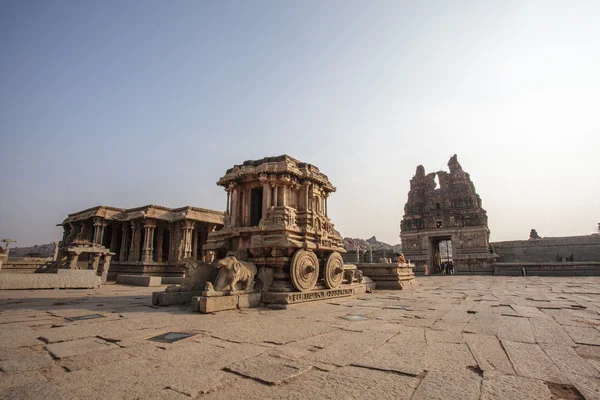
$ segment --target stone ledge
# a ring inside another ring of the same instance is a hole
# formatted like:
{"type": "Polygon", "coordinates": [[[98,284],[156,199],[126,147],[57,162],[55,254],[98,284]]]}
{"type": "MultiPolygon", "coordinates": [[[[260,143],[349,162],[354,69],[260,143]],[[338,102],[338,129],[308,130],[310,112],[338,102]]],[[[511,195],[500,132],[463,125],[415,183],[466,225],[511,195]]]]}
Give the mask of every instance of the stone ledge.
{"type": "Polygon", "coordinates": [[[68,271],[55,274],[12,274],[8,273],[0,275],[0,289],[5,290],[36,289],[80,289],[98,288],[101,284],[101,277],[96,275],[94,270],[88,271],[68,271]]]}
{"type": "Polygon", "coordinates": [[[182,284],[184,277],[171,277],[149,276],[137,275],[119,274],[117,277],[116,283],[136,286],[155,287],[167,284],[182,284]]]}
{"type": "Polygon", "coordinates": [[[141,286],[152,287],[161,286],[162,277],[151,276],[131,275],[125,275],[119,274],[116,279],[116,283],[120,284],[124,284],[137,286],[141,286]]]}

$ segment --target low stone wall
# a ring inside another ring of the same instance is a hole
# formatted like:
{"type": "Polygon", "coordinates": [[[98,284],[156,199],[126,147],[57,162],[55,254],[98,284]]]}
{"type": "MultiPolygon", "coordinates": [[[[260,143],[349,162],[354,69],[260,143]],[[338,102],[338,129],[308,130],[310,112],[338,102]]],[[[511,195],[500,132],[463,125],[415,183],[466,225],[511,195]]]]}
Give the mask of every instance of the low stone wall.
{"type": "Polygon", "coordinates": [[[530,262],[537,263],[560,262],[564,259],[569,262],[596,261],[600,262],[600,235],[588,235],[584,236],[560,237],[545,238],[541,239],[497,242],[490,243],[497,255],[500,263],[515,262],[530,262]]]}
{"type": "Polygon", "coordinates": [[[0,270],[1,273],[22,274],[30,274],[34,273],[39,269],[45,267],[48,262],[51,262],[51,258],[50,260],[42,258],[35,258],[29,259],[25,258],[13,259],[10,257],[7,259],[5,259],[0,270]]]}
{"type": "Polygon", "coordinates": [[[505,276],[591,276],[600,276],[600,262],[550,262],[546,263],[498,263],[494,265],[494,275],[505,276]]]}
{"type": "MultiPolygon", "coordinates": [[[[471,265],[465,264],[459,265],[455,265],[455,275],[494,275],[494,269],[493,264],[487,264],[482,265],[471,265]]],[[[424,275],[424,269],[423,265],[417,265],[414,269],[415,275],[422,276],[424,275]]],[[[432,269],[428,270],[430,275],[436,275],[432,269]]]]}
{"type": "Polygon", "coordinates": [[[0,290],[39,289],[68,289],[91,288],[96,288],[100,287],[101,281],[101,277],[96,275],[96,272],[92,270],[60,270],[55,274],[0,274],[0,290]]]}
{"type": "Polygon", "coordinates": [[[184,277],[185,268],[177,265],[170,265],[163,263],[126,262],[112,261],[108,274],[108,280],[115,281],[118,275],[134,275],[145,276],[168,277],[184,277]]]}
{"type": "Polygon", "coordinates": [[[164,284],[181,284],[184,278],[182,277],[165,277],[153,276],[131,275],[127,275],[119,274],[116,279],[116,283],[121,284],[137,286],[154,287],[160,286],[164,284]]]}

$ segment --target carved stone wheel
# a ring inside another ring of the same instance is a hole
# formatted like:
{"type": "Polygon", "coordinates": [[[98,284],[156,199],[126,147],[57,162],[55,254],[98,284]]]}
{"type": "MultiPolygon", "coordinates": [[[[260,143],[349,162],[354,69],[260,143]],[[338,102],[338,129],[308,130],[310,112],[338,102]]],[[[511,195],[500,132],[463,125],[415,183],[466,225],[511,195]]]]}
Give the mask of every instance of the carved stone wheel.
{"type": "Polygon", "coordinates": [[[302,292],[311,290],[317,282],[319,274],[319,262],[317,257],[313,251],[301,249],[296,251],[292,259],[290,267],[290,276],[293,284],[296,289],[302,292]]]}
{"type": "Polygon", "coordinates": [[[342,282],[343,278],[343,270],[344,262],[342,256],[338,252],[334,252],[328,257],[324,272],[324,278],[326,286],[331,289],[337,288],[342,282]]]}

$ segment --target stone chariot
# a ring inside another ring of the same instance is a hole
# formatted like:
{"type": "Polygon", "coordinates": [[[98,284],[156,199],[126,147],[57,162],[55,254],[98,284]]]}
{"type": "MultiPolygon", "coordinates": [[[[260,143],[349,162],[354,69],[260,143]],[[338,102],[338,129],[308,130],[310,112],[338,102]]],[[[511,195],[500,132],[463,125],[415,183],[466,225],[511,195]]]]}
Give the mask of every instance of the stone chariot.
{"type": "Polygon", "coordinates": [[[230,254],[235,254],[237,258],[253,263],[259,270],[259,277],[262,284],[262,300],[266,303],[289,303],[314,300],[323,297],[335,297],[355,294],[353,287],[365,286],[358,270],[353,266],[345,266],[341,254],[345,252],[341,235],[334,228],[327,211],[327,199],[336,189],[318,168],[310,164],[304,163],[286,155],[245,162],[230,169],[216,184],[224,187],[227,193],[227,204],[223,229],[211,233],[204,248],[214,258],[221,259],[230,254]]]}

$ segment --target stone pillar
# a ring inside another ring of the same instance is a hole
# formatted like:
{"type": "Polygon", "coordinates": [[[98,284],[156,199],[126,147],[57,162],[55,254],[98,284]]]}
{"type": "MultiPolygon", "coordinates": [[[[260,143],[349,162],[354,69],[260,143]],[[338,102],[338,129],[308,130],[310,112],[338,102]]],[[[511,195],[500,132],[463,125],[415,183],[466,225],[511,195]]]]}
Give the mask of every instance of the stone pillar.
{"type": "Polygon", "coordinates": [[[184,245],[184,251],[183,258],[192,257],[192,233],[194,226],[194,222],[186,220],[182,225],[182,230],[184,245]]]}
{"type": "Polygon", "coordinates": [[[116,224],[113,224],[112,227],[111,231],[110,250],[112,252],[116,252],[117,246],[117,242],[118,236],[116,228],[117,228],[116,224]]]}
{"type": "Polygon", "coordinates": [[[120,252],[119,259],[122,262],[127,261],[128,253],[129,240],[128,236],[129,230],[129,224],[127,223],[122,223],[122,236],[120,252]]]}
{"type": "Polygon", "coordinates": [[[372,249],[373,248],[369,247],[369,263],[373,263],[373,256],[372,249]]]}
{"type": "Polygon", "coordinates": [[[79,254],[77,253],[70,253],[69,256],[70,257],[69,264],[69,269],[77,269],[77,265],[79,254]]]}
{"type": "Polygon", "coordinates": [[[358,246],[356,246],[356,262],[357,264],[360,263],[360,247],[358,246]]]}
{"type": "Polygon", "coordinates": [[[139,260],[139,246],[141,238],[140,235],[140,229],[139,229],[136,221],[131,221],[132,239],[130,244],[129,255],[129,259],[127,260],[134,262],[139,260]]]}
{"type": "Polygon", "coordinates": [[[287,194],[289,187],[287,186],[282,186],[282,206],[287,206],[288,204],[288,198],[287,194]]]}
{"type": "Polygon", "coordinates": [[[192,237],[192,257],[197,260],[198,258],[197,254],[198,244],[198,240],[199,230],[196,228],[191,231],[192,237]]]}
{"type": "Polygon", "coordinates": [[[327,199],[328,201],[328,197],[329,196],[325,195],[323,200],[324,202],[324,208],[325,216],[328,217],[328,204],[327,199]]]}
{"type": "Polygon", "coordinates": [[[231,197],[231,208],[230,213],[231,211],[230,224],[235,227],[238,221],[239,220],[237,215],[239,207],[237,206],[239,194],[238,196],[238,190],[234,187],[231,197]]]}
{"type": "Polygon", "coordinates": [[[268,183],[266,181],[263,185],[263,189],[262,210],[262,218],[266,218],[267,211],[269,206],[269,203],[268,205],[270,195],[269,191],[270,187],[268,183]]]}
{"type": "Polygon", "coordinates": [[[93,255],[92,268],[94,271],[98,271],[101,255],[100,253],[94,253],[93,255]]]}
{"type": "Polygon", "coordinates": [[[279,206],[279,188],[278,186],[274,186],[274,206],[275,207],[279,206]]]}
{"type": "Polygon", "coordinates": [[[144,227],[145,231],[144,238],[143,251],[142,258],[142,262],[147,263],[152,262],[153,260],[154,246],[153,248],[154,238],[154,234],[156,225],[154,220],[147,219],[149,220],[145,220],[144,227]]]}
{"type": "Polygon", "coordinates": [[[157,240],[156,257],[156,261],[158,262],[162,262],[163,254],[163,243],[164,231],[164,227],[160,226],[157,229],[157,240]]]}
{"type": "Polygon", "coordinates": [[[112,256],[113,255],[109,253],[104,255],[104,262],[101,269],[100,273],[101,279],[101,284],[105,284],[107,280],[107,277],[110,266],[112,256]]]}
{"type": "Polygon", "coordinates": [[[229,189],[226,190],[227,194],[227,201],[226,210],[226,214],[229,214],[230,212],[230,193],[229,189]]]}
{"type": "Polygon", "coordinates": [[[94,222],[93,227],[94,227],[93,242],[95,244],[102,245],[103,242],[104,230],[106,226],[106,222],[101,218],[94,218],[94,222]]]}

